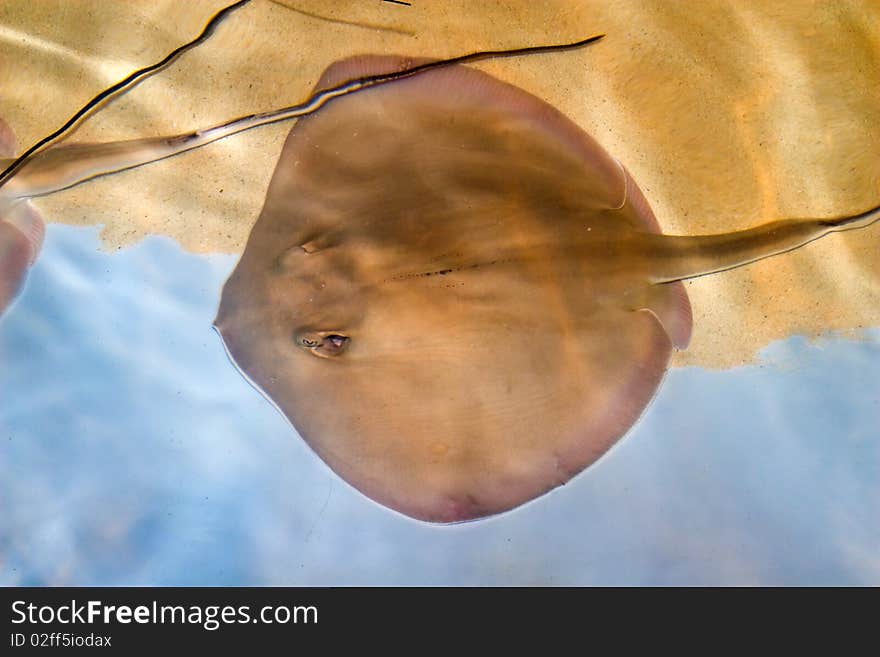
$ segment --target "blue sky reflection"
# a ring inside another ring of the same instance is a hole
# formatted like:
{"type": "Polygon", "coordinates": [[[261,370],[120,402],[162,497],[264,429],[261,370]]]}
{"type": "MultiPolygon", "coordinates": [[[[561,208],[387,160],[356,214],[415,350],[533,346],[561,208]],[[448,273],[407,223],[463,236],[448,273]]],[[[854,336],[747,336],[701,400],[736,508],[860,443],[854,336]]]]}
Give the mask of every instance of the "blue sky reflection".
{"type": "Polygon", "coordinates": [[[691,368],[672,370],[644,418],[605,458],[561,489],[510,513],[474,523],[439,528],[410,520],[372,503],[335,476],[311,453],[283,417],[235,372],[210,326],[223,282],[235,263],[234,256],[192,256],[167,238],[153,237],[118,254],[101,251],[97,229],[50,225],[44,252],[23,294],[0,325],[0,585],[449,584],[528,585],[743,584],[880,584],[880,388],[880,330],[867,330],[857,339],[788,340],[769,347],[757,365],[719,372],[691,368]]]}

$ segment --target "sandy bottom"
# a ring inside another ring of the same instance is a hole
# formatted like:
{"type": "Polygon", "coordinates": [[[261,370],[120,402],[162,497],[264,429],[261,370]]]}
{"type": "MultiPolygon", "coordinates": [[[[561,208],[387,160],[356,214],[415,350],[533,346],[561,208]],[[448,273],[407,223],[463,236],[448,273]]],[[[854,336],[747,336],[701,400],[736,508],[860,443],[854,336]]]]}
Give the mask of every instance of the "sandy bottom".
{"type": "MultiPolygon", "coordinates": [[[[700,3],[572,1],[483,3],[418,1],[411,7],[387,3],[256,0],[227,21],[210,41],[92,118],[72,138],[86,142],[182,132],[302,100],[330,61],[364,52],[443,57],[475,50],[571,41],[599,32],[608,34],[602,44],[580,51],[485,63],[484,69],[547,100],[574,119],[632,171],[667,233],[723,232],[777,218],[851,214],[878,204],[880,189],[880,6],[875,2],[823,3],[700,3]]],[[[0,4],[0,112],[26,144],[38,140],[99,91],[197,35],[208,17],[227,2],[180,3],[170,0],[130,3],[45,1],[0,4]]],[[[695,314],[694,340],[675,362],[721,368],[748,362],[769,342],[795,334],[813,336],[880,325],[880,230],[880,226],[830,237],[790,254],[687,283],[695,314]]],[[[102,240],[107,249],[121,248],[154,233],[168,235],[193,252],[239,254],[256,217],[289,124],[256,130],[174,159],[100,180],[38,201],[48,222],[103,226],[102,240]]]]}

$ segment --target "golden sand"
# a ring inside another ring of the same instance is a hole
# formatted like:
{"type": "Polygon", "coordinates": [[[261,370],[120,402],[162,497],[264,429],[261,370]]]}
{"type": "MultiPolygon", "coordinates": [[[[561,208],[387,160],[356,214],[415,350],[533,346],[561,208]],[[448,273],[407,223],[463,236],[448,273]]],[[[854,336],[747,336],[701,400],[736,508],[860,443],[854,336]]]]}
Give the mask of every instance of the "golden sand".
{"type": "MultiPolygon", "coordinates": [[[[541,3],[520,0],[486,3],[414,0],[412,7],[377,1],[257,0],[224,22],[212,39],[94,116],[70,138],[79,141],[99,141],[182,132],[303,100],[329,62],[352,54],[377,53],[445,57],[470,51],[572,41],[601,31],[608,36],[599,44],[580,51],[487,62],[480,67],[549,101],[576,121],[628,167],[652,205],[666,233],[724,232],[776,218],[838,215],[859,212],[880,201],[880,2],[622,2],[557,0],[541,3]]],[[[27,145],[51,131],[97,92],[197,35],[208,18],[227,2],[45,0],[0,3],[0,112],[27,145]]],[[[695,315],[692,347],[676,356],[676,363],[724,368],[748,362],[769,342],[795,334],[812,336],[880,325],[880,226],[831,236],[795,252],[687,283],[695,315]]],[[[101,224],[106,248],[122,248],[154,233],[169,235],[193,252],[240,253],[257,216],[289,123],[255,130],[175,158],[95,181],[37,201],[47,221],[83,225],[101,224]]]]}

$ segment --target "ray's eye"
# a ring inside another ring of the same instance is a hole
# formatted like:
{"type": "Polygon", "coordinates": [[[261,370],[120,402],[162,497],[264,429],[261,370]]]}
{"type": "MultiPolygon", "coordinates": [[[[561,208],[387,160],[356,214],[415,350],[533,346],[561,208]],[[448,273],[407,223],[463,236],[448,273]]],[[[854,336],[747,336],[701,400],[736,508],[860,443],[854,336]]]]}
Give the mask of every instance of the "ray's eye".
{"type": "Polygon", "coordinates": [[[335,334],[330,334],[325,338],[324,345],[328,350],[332,350],[338,353],[345,349],[350,339],[346,336],[335,334]]]}
{"type": "Polygon", "coordinates": [[[339,333],[331,332],[310,332],[303,334],[298,334],[295,341],[301,346],[311,351],[313,354],[324,357],[329,357],[336,356],[343,352],[348,346],[351,340],[348,336],[339,333]]]}

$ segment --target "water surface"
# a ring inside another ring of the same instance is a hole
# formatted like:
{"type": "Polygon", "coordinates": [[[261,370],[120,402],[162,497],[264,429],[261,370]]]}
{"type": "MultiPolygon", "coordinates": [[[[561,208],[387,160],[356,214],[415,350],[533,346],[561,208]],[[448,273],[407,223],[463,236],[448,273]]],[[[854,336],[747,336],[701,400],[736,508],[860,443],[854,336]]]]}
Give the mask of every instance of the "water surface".
{"type": "Polygon", "coordinates": [[[210,326],[222,284],[236,258],[187,254],[169,237],[151,237],[130,248],[109,252],[101,248],[99,229],[50,224],[45,249],[23,293],[0,324],[0,585],[147,585],[552,584],[880,584],[880,397],[875,378],[880,366],[880,330],[867,329],[854,339],[797,337],[771,345],[754,365],[719,372],[692,367],[672,369],[654,402],[630,434],[596,464],[563,487],[517,510],[484,521],[444,527],[419,523],[378,506],[341,481],[313,455],[281,415],[236,373],[210,326]]]}

